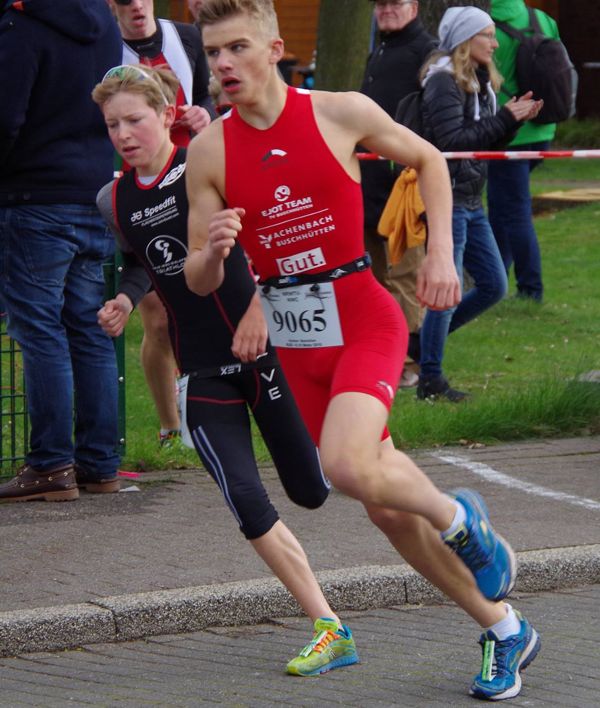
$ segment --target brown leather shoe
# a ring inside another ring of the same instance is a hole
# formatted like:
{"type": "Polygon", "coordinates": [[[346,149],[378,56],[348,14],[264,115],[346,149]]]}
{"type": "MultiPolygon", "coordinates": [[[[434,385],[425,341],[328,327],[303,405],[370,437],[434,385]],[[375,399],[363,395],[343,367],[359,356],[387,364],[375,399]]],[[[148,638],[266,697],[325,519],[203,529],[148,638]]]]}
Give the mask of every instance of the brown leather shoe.
{"type": "Polygon", "coordinates": [[[116,472],[112,475],[101,478],[94,476],[80,465],[75,464],[74,467],[77,484],[79,488],[91,493],[114,493],[120,491],[120,482],[116,472]]]}
{"type": "Polygon", "coordinates": [[[41,472],[30,465],[24,464],[17,472],[17,476],[5,483],[0,485],[0,503],[27,501],[33,500],[54,501],[66,501],[78,499],[79,495],[73,465],[65,465],[41,472]]]}

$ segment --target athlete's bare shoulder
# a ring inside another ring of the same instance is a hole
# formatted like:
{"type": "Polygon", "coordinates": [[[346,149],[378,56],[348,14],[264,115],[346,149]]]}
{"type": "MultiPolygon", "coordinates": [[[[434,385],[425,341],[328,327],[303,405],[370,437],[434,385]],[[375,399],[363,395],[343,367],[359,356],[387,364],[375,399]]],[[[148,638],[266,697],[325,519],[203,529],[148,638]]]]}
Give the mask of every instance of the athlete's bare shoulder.
{"type": "Polygon", "coordinates": [[[206,155],[223,148],[223,128],[222,126],[223,118],[219,118],[208,125],[208,126],[192,139],[188,148],[188,154],[197,155],[206,155]]]}
{"type": "Polygon", "coordinates": [[[370,99],[363,94],[353,91],[343,92],[313,91],[311,94],[316,117],[338,124],[340,128],[362,132],[371,119],[378,114],[381,109],[370,99]]]}

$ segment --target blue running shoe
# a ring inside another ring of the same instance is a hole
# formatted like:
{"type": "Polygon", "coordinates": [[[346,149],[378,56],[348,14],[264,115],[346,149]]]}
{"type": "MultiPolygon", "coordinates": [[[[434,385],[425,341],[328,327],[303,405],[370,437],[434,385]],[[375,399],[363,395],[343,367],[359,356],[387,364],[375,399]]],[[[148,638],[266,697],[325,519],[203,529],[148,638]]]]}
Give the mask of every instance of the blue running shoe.
{"type": "Polygon", "coordinates": [[[482,498],[477,492],[467,489],[460,489],[450,493],[466,510],[466,519],[459,529],[450,536],[443,537],[444,542],[456,552],[471,571],[482,594],[489,600],[498,601],[506,597],[513,588],[516,578],[516,557],[510,545],[498,534],[492,528],[486,506],[482,498]]]}
{"type": "Polygon", "coordinates": [[[539,635],[531,625],[517,610],[514,611],[521,623],[520,633],[511,636],[504,640],[499,640],[493,631],[489,630],[481,635],[479,642],[482,647],[483,658],[481,672],[476,676],[470,689],[470,694],[477,698],[489,700],[501,700],[515,697],[520,693],[522,684],[520,674],[534,659],[538,653],[541,646],[541,641],[539,635]]]}

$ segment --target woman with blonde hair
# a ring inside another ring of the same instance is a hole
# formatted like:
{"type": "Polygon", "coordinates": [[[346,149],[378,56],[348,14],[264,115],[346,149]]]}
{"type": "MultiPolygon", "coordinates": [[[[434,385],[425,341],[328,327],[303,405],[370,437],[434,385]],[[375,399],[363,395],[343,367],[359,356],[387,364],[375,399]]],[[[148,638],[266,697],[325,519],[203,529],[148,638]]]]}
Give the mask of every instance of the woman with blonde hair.
{"type": "MultiPolygon", "coordinates": [[[[439,28],[440,49],[430,57],[421,71],[424,136],[442,151],[494,150],[508,143],[522,122],[537,116],[543,102],[533,100],[531,93],[512,99],[497,112],[495,93],[503,80],[494,66],[493,54],[498,45],[493,21],[489,15],[477,7],[450,7],[442,18],[439,28]]],[[[444,398],[452,402],[462,401],[467,394],[452,388],[442,372],[442,360],[447,335],[478,316],[505,296],[507,289],[506,272],[488,220],[482,205],[482,196],[487,174],[487,163],[479,159],[449,160],[453,194],[453,237],[455,266],[461,279],[465,268],[474,281],[474,287],[464,294],[457,307],[441,311],[427,310],[421,331],[420,375],[417,393],[419,399],[444,398]]]]}

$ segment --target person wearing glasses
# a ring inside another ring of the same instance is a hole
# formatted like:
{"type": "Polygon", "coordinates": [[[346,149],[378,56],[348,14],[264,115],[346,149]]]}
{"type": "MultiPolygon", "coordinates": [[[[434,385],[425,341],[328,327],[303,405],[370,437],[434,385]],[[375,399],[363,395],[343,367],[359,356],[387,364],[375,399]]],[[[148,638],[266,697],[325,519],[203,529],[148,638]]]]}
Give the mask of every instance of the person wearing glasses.
{"type": "MultiPolygon", "coordinates": [[[[519,672],[536,654],[539,640],[531,625],[502,601],[512,589],[516,571],[515,555],[507,542],[493,530],[486,506],[478,492],[464,488],[445,495],[407,455],[396,449],[386,426],[407,347],[408,331],[398,303],[373,276],[364,253],[362,199],[356,145],[417,170],[429,221],[429,246],[419,273],[417,294],[426,306],[442,310],[458,303],[461,290],[452,257],[452,194],[446,161],[435,147],[398,123],[369,98],[357,92],[310,91],[287,86],[275,69],[284,49],[272,0],[204,0],[200,16],[209,64],[234,106],[191,142],[186,163],[189,250],[184,269],[189,288],[206,296],[221,285],[226,264],[239,240],[260,275],[259,290],[271,340],[314,443],[318,444],[324,471],[338,491],[362,503],[368,516],[405,560],[468,613],[484,630],[486,666],[481,678],[490,697],[507,698],[520,692],[519,672]]],[[[309,646],[297,663],[316,661],[319,648],[309,646]]],[[[480,693],[478,676],[472,684],[472,692],[480,693]]]]}
{"type": "MultiPolygon", "coordinates": [[[[372,99],[393,117],[399,101],[419,88],[419,71],[425,60],[437,45],[437,41],[425,29],[418,15],[419,7],[417,0],[397,0],[389,2],[374,0],[374,18],[378,32],[378,41],[369,57],[360,91],[372,99]]],[[[406,250],[399,265],[389,263],[387,244],[377,231],[378,223],[398,173],[386,161],[361,161],[361,181],[364,204],[364,229],[365,247],[371,256],[373,273],[378,280],[397,300],[406,318],[409,331],[409,356],[405,364],[400,383],[401,388],[414,386],[418,383],[419,335],[424,310],[416,297],[416,277],[424,256],[424,246],[417,246],[406,250]]]]}
{"type": "Polygon", "coordinates": [[[94,204],[97,191],[113,173],[113,149],[106,133],[101,114],[90,98],[90,92],[108,69],[120,60],[122,49],[118,28],[105,0],[70,0],[66,10],[42,0],[6,4],[0,20],[0,293],[8,315],[8,334],[19,343],[22,353],[31,436],[24,463],[14,478],[0,485],[0,502],[35,500],[58,501],[78,498],[80,486],[92,492],[118,492],[118,375],[113,343],[97,324],[96,313],[104,298],[103,265],[114,253],[114,242],[94,204]]]}
{"type": "MultiPolygon", "coordinates": [[[[120,27],[123,40],[123,54],[119,64],[143,64],[151,66],[168,65],[180,81],[177,97],[177,119],[171,128],[174,144],[184,147],[188,145],[192,136],[206,128],[215,112],[208,90],[209,75],[199,30],[195,25],[155,17],[153,0],[108,0],[120,27]]],[[[151,291],[143,298],[138,307],[144,331],[140,352],[141,360],[147,382],[154,401],[160,425],[159,445],[170,448],[177,440],[180,424],[176,401],[175,364],[167,330],[167,316],[155,292],[151,291]]]]}
{"type": "Polygon", "coordinates": [[[132,165],[132,170],[104,187],[98,195],[98,205],[124,251],[125,265],[116,297],[106,302],[97,317],[108,335],[119,336],[126,324],[131,310],[144,292],[144,280],[152,282],[168,313],[171,339],[179,368],[185,376],[182,429],[220,489],[242,533],[319,629],[321,651],[317,659],[299,669],[293,659],[288,666],[289,673],[312,675],[357,662],[358,658],[350,629],[343,625],[326,601],[297,539],[279,518],[260,479],[253,453],[249,409],[265,440],[286,493],[294,503],[312,509],[320,507],[328,497],[329,485],[322,472],[318,453],[304,425],[267,336],[266,325],[247,260],[239,243],[231,252],[223,285],[208,297],[198,297],[187,288],[182,268],[187,252],[187,226],[188,206],[185,184],[185,149],[175,147],[169,131],[176,118],[175,97],[179,83],[169,71],[138,66],[118,66],[109,71],[92,95],[101,108],[115,149],[132,165]]]}
{"type": "MultiPolygon", "coordinates": [[[[537,116],[543,103],[533,100],[531,93],[510,100],[497,111],[495,92],[502,82],[493,61],[494,50],[498,47],[493,19],[479,8],[466,6],[449,8],[442,17],[439,27],[440,51],[433,54],[420,72],[423,89],[422,108],[425,137],[442,151],[494,150],[506,145],[523,122],[537,116]]],[[[452,387],[443,372],[442,363],[447,335],[470,322],[505,296],[507,292],[507,275],[492,230],[482,204],[482,195],[487,175],[487,163],[481,159],[449,160],[453,199],[452,228],[455,264],[461,279],[464,267],[474,281],[474,286],[464,294],[458,306],[441,311],[427,310],[421,330],[420,371],[416,397],[431,400],[439,398],[455,403],[463,400],[469,395],[452,387]]]]}

